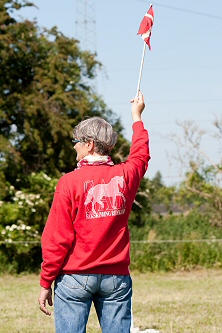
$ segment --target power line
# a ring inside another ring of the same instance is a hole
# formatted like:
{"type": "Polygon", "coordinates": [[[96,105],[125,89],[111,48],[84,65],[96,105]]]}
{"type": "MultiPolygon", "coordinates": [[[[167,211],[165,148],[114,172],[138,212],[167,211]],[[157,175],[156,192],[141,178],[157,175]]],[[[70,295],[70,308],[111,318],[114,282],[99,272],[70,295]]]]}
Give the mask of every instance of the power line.
{"type": "Polygon", "coordinates": [[[214,242],[221,243],[222,241],[222,239],[199,239],[187,240],[189,239],[181,240],[174,240],[170,239],[172,240],[131,240],[131,243],[135,244],[142,243],[140,244],[153,243],[216,243],[214,242]]]}
{"type": "MultiPolygon", "coordinates": [[[[220,98],[215,98],[213,99],[188,99],[174,100],[152,101],[149,102],[149,105],[158,104],[169,104],[192,103],[207,103],[222,102],[222,99],[220,98]]],[[[129,103],[124,102],[122,103],[110,103],[108,104],[112,106],[129,105],[129,103]]]]}
{"type": "MultiPolygon", "coordinates": [[[[197,15],[219,20],[222,20],[222,17],[220,16],[209,14],[204,13],[191,10],[189,10],[184,8],[180,8],[168,5],[166,5],[154,2],[153,4],[157,6],[166,8],[178,11],[185,12],[191,14],[197,15]]],[[[134,1],[142,2],[147,4],[147,1],[141,0],[136,0],[134,1]]]]}
{"type": "MultiPolygon", "coordinates": [[[[217,243],[222,243],[222,239],[210,238],[212,239],[190,239],[192,240],[186,239],[182,240],[168,239],[164,239],[160,240],[156,239],[152,240],[131,240],[130,242],[133,244],[143,244],[162,243],[210,243],[208,244],[217,243]]],[[[6,241],[0,241],[0,244],[8,244],[6,245],[13,244],[21,244],[25,245],[30,244],[39,244],[40,246],[41,242],[39,241],[10,241],[12,242],[6,241]]]]}

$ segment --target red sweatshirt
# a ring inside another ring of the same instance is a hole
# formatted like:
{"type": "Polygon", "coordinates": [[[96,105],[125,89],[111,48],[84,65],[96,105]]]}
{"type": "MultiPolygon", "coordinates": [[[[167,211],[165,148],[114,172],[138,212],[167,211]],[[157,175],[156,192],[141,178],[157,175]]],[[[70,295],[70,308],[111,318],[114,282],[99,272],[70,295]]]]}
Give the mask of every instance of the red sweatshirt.
{"type": "Polygon", "coordinates": [[[127,161],[116,165],[100,164],[84,165],[65,175],[59,180],[50,211],[42,236],[42,245],[43,259],[40,284],[46,288],[50,288],[52,283],[59,274],[104,274],[129,275],[129,263],[130,265],[128,219],[140,182],[146,171],[150,157],[149,153],[148,134],[141,121],[133,123],[133,131],[132,144],[127,161]]]}

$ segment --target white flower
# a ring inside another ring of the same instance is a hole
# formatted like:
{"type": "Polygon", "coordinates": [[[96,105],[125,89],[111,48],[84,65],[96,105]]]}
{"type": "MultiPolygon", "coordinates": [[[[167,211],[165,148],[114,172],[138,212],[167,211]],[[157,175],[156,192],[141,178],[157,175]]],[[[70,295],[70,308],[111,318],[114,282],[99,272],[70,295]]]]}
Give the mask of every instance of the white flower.
{"type": "Polygon", "coordinates": [[[13,224],[12,223],[10,230],[10,231],[14,231],[12,230],[17,229],[17,225],[13,224]]]}
{"type": "Polygon", "coordinates": [[[22,203],[24,202],[20,201],[19,200],[18,205],[22,206],[24,204],[22,203]]]}
{"type": "Polygon", "coordinates": [[[34,208],[31,209],[32,212],[36,212],[36,209],[34,208]]]}
{"type": "Polygon", "coordinates": [[[3,235],[7,234],[6,233],[6,231],[4,230],[0,233],[3,235]]]}
{"type": "Polygon", "coordinates": [[[51,176],[50,178],[47,174],[43,174],[43,176],[46,180],[50,181],[51,180],[51,176]]]}
{"type": "Polygon", "coordinates": [[[28,205],[33,206],[34,206],[34,203],[29,200],[28,198],[26,201],[26,202],[28,205]]]}
{"type": "Polygon", "coordinates": [[[37,194],[36,197],[36,199],[39,199],[40,198],[40,194],[37,194]]]}
{"type": "Polygon", "coordinates": [[[10,187],[10,190],[14,190],[15,188],[12,184],[10,187]]]}
{"type": "Polygon", "coordinates": [[[33,194],[29,194],[28,197],[30,200],[34,200],[35,199],[35,195],[33,194]]]}
{"type": "Polygon", "coordinates": [[[40,200],[35,202],[35,205],[40,205],[38,204],[43,203],[43,201],[41,198],[40,200]]]}

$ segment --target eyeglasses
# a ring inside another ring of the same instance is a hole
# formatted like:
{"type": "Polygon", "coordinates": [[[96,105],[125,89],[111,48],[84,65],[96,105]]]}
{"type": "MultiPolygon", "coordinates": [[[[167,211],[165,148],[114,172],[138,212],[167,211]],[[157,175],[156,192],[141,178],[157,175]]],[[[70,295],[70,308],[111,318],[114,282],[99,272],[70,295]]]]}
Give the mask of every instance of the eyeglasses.
{"type": "Polygon", "coordinates": [[[81,141],[79,140],[75,139],[71,141],[75,144],[81,141]]]}

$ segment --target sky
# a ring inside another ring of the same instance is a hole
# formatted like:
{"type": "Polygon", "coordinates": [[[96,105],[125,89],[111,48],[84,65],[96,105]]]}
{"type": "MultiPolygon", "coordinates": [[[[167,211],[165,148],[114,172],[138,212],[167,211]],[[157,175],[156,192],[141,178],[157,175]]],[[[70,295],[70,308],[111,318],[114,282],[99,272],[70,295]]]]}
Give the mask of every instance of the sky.
{"type": "MultiPolygon", "coordinates": [[[[152,50],[146,50],[140,88],[145,98],[146,107],[142,115],[145,126],[149,130],[151,157],[148,171],[146,176],[152,179],[157,171],[161,172],[165,185],[173,185],[179,183],[182,179],[180,175],[179,168],[172,156],[177,154],[177,148],[168,135],[181,136],[182,132],[177,123],[190,120],[209,133],[213,130],[212,124],[216,117],[222,116],[222,2],[217,0],[185,0],[159,0],[152,3],[155,15],[151,39],[152,50]]],[[[82,47],[96,50],[98,59],[103,65],[103,69],[99,72],[95,83],[98,94],[103,98],[108,107],[120,117],[124,127],[124,136],[131,141],[132,129],[132,123],[130,99],[135,97],[137,88],[143,48],[143,40],[137,33],[140,24],[150,5],[149,1],[137,0],[33,0],[37,8],[24,9],[18,13],[20,18],[32,20],[36,18],[39,26],[49,28],[56,26],[66,36],[80,39],[82,47]],[[83,24],[81,20],[85,18],[84,13],[80,14],[78,10],[84,3],[88,3],[88,24],[83,24]],[[88,34],[83,30],[86,25],[88,29],[88,34]]],[[[222,154],[219,146],[212,138],[207,135],[203,142],[203,150],[211,157],[214,162],[219,162],[222,154]]]]}

